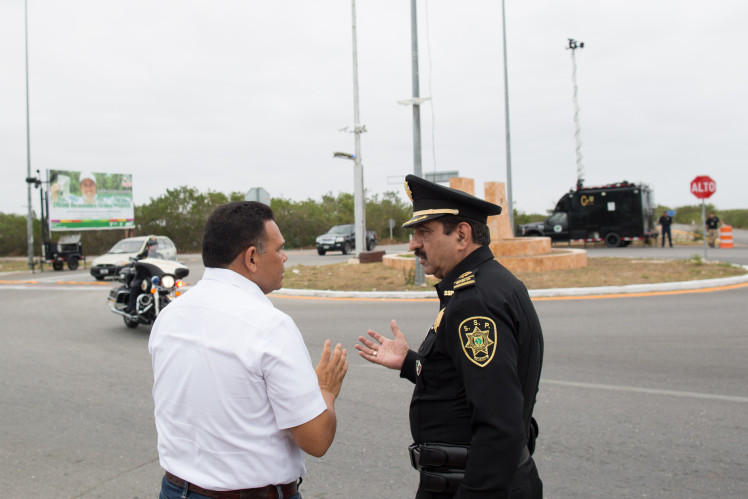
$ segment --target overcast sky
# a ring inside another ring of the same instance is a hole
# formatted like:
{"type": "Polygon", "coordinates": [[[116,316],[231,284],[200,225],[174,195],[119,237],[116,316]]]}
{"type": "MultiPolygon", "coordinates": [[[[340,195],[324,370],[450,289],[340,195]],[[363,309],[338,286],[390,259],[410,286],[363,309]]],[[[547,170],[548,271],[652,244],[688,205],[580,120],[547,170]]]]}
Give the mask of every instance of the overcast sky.
{"type": "MultiPolygon", "coordinates": [[[[31,170],[64,169],[133,174],[135,203],[142,205],[171,187],[186,185],[228,193],[262,186],[272,196],[300,200],[353,191],[353,161],[332,158],[333,151],[354,152],[354,135],[338,130],[353,125],[353,93],[351,3],[347,0],[289,1],[203,0],[28,0],[31,170]]],[[[577,176],[571,54],[566,48],[570,37],[586,43],[576,54],[584,176],[588,186],[627,180],[652,185],[657,203],[672,206],[699,203],[689,192],[690,181],[698,175],[711,175],[718,187],[711,200],[720,209],[747,208],[748,170],[748,63],[748,2],[741,0],[614,0],[608,1],[506,0],[513,194],[516,209],[535,213],[551,209],[562,194],[575,185],[577,176]]],[[[474,0],[459,2],[417,0],[422,95],[433,99],[422,106],[423,172],[457,170],[461,176],[474,178],[481,194],[483,181],[506,181],[501,1],[474,0]]],[[[368,128],[361,140],[366,192],[404,191],[397,179],[413,171],[412,109],[396,102],[412,96],[410,41],[410,1],[357,0],[360,123],[368,128]]],[[[23,0],[0,1],[0,213],[26,212],[26,120],[23,0]]],[[[38,211],[38,191],[33,192],[33,205],[38,211]]]]}

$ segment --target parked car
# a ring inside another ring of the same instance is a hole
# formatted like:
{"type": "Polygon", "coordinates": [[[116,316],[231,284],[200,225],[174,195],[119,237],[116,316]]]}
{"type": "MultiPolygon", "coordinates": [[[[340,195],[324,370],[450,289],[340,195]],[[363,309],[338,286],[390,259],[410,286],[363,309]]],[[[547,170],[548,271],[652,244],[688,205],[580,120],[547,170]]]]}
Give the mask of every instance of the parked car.
{"type": "MultiPolygon", "coordinates": [[[[343,254],[349,254],[355,247],[355,224],[334,225],[327,233],[316,237],[316,247],[319,255],[325,255],[327,251],[342,251],[343,254]]],[[[378,237],[375,231],[366,231],[366,250],[369,251],[373,250],[377,243],[378,237]]]]}
{"type": "Polygon", "coordinates": [[[99,280],[103,280],[107,277],[116,278],[119,274],[121,269],[127,266],[131,263],[130,258],[141,254],[145,249],[146,243],[151,237],[155,238],[158,244],[153,254],[148,257],[174,261],[177,261],[177,249],[171,239],[165,236],[150,236],[141,236],[123,239],[118,242],[105,254],[93,260],[90,272],[92,276],[99,280]]]}

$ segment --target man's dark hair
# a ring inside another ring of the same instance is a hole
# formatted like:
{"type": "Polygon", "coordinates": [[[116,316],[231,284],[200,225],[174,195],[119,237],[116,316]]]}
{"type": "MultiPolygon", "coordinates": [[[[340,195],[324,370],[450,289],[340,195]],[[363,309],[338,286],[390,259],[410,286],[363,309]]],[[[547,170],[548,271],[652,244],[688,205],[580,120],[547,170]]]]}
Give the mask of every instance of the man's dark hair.
{"type": "Polygon", "coordinates": [[[273,213],[270,207],[261,203],[253,201],[241,201],[226,204],[216,208],[207,221],[203,231],[202,254],[203,263],[205,267],[211,267],[226,268],[243,251],[252,246],[256,247],[260,255],[266,251],[266,238],[265,223],[273,219],[273,213]]]}
{"type": "Polygon", "coordinates": [[[445,216],[434,219],[442,223],[444,234],[450,235],[460,223],[464,222],[470,225],[472,232],[472,242],[481,245],[490,245],[490,230],[486,224],[474,219],[452,215],[445,215],[445,216]]]}

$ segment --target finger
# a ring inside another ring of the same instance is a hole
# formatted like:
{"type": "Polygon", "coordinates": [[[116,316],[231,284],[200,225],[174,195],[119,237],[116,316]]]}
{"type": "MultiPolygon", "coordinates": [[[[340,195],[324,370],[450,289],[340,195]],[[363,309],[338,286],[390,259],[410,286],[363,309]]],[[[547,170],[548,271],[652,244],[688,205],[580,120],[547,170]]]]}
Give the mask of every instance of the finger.
{"type": "Polygon", "coordinates": [[[367,333],[374,339],[379,343],[381,344],[385,338],[381,335],[372,330],[368,330],[367,333]]]}
{"type": "Polygon", "coordinates": [[[333,366],[337,366],[339,364],[342,353],[342,346],[339,342],[335,347],[332,353],[332,355],[330,361],[333,366]]]}
{"type": "Polygon", "coordinates": [[[326,340],[324,344],[323,349],[320,360],[320,364],[325,364],[329,362],[330,356],[330,348],[331,342],[328,338],[328,340],[326,340]]]}
{"type": "Polygon", "coordinates": [[[370,341],[370,340],[360,336],[358,339],[359,341],[360,342],[368,348],[373,348],[374,343],[370,341]]]}
{"type": "Polygon", "coordinates": [[[395,337],[401,339],[405,339],[404,335],[399,328],[397,324],[396,320],[393,319],[391,322],[391,328],[395,337]]]}

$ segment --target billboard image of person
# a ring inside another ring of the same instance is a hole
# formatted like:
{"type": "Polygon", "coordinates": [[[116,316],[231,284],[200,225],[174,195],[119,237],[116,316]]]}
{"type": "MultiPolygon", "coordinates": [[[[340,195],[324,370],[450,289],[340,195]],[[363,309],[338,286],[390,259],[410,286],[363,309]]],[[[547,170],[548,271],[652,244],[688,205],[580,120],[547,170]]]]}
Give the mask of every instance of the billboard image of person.
{"type": "Polygon", "coordinates": [[[49,213],[50,229],[55,231],[118,228],[134,228],[134,209],[132,191],[132,176],[128,174],[84,171],[48,170],[49,186],[49,213]]]}

